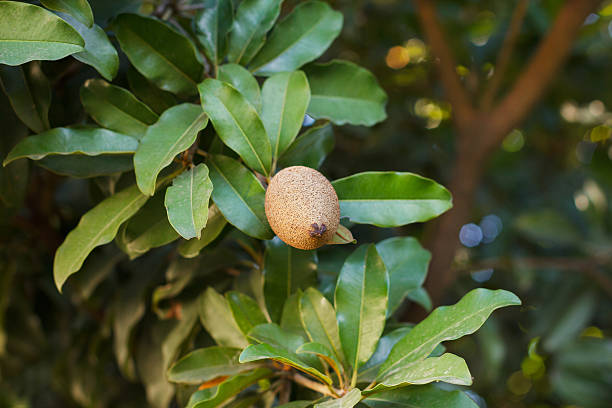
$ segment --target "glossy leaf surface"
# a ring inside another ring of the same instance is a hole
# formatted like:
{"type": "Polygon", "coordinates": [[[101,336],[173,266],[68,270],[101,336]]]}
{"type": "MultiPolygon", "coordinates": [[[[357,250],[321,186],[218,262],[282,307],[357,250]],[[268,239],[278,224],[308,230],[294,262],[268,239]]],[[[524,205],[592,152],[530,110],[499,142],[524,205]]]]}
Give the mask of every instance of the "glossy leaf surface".
{"type": "Polygon", "coordinates": [[[395,227],[417,222],[424,222],[441,214],[449,209],[452,205],[452,199],[449,191],[432,180],[411,173],[389,172],[363,172],[338,180],[332,183],[338,195],[341,211],[341,216],[348,217],[355,223],[370,224],[382,227],[395,227]]]}
{"type": "Polygon", "coordinates": [[[256,301],[247,295],[236,291],[231,291],[226,293],[226,298],[235,321],[242,333],[246,335],[250,332],[252,328],[260,324],[264,324],[268,322],[256,301]]]}
{"type": "Polygon", "coordinates": [[[86,112],[100,125],[111,130],[135,137],[140,140],[146,132],[149,126],[155,123],[158,119],[158,115],[140,101],[129,91],[121,87],[113,85],[101,79],[90,79],[85,82],[82,87],[80,93],[81,101],[86,112]]]}
{"type": "Polygon", "coordinates": [[[162,89],[175,93],[187,95],[194,95],[197,91],[196,87],[203,75],[203,65],[197,60],[195,46],[183,35],[164,23],[154,18],[131,14],[121,14],[115,18],[112,25],[113,29],[122,49],[134,67],[142,74],[162,89]]]}
{"type": "Polygon", "coordinates": [[[278,167],[281,168],[299,165],[317,169],[322,165],[327,155],[333,150],[335,143],[333,129],[331,124],[322,125],[310,128],[296,139],[279,158],[278,167]]]}
{"type": "Polygon", "coordinates": [[[270,75],[274,73],[294,71],[303,65],[318,58],[330,45],[339,34],[342,28],[343,20],[342,14],[334,10],[326,3],[322,1],[307,1],[300,4],[282,21],[275,28],[263,47],[250,64],[251,69],[259,75],[270,75]]]}
{"type": "Polygon", "coordinates": [[[47,8],[56,11],[67,13],[87,27],[92,27],[94,23],[92,10],[87,0],[41,0],[41,3],[47,8]]]}
{"type": "Polygon", "coordinates": [[[218,65],[224,57],[227,44],[227,35],[231,27],[233,19],[233,6],[231,0],[205,0],[204,7],[195,17],[192,22],[195,34],[198,40],[203,47],[207,57],[214,65],[218,65]]]}
{"type": "Polygon", "coordinates": [[[16,1],[1,1],[0,6],[0,63],[13,66],[20,65],[33,60],[57,60],[77,52],[83,51],[86,42],[70,25],[54,14],[38,6],[16,1]]]}
{"type": "Polygon", "coordinates": [[[242,94],[229,84],[215,79],[207,79],[199,85],[199,89],[203,108],[210,118],[218,135],[226,145],[239,154],[248,166],[264,175],[268,175],[271,167],[271,150],[264,126],[255,108],[242,94]]]}
{"type": "Polygon", "coordinates": [[[386,408],[390,406],[401,408],[450,408],[478,408],[478,404],[464,393],[458,390],[450,391],[444,390],[432,385],[426,385],[424,386],[410,387],[382,392],[370,396],[362,401],[364,404],[372,408],[386,408]]]}
{"type": "Polygon", "coordinates": [[[204,164],[200,164],[195,167],[184,172],[174,179],[172,186],[167,189],[165,199],[165,205],[170,223],[179,234],[185,239],[200,238],[202,229],[206,226],[208,217],[208,207],[209,201],[213,188],[209,175],[208,167],[204,164]]]}
{"type": "Polygon", "coordinates": [[[269,138],[272,151],[273,158],[278,158],[289,146],[295,139],[302,125],[310,99],[310,91],[306,77],[302,71],[280,73],[268,78],[263,85],[262,94],[263,103],[262,120],[269,138]]]}
{"type": "Polygon", "coordinates": [[[386,119],[385,107],[387,99],[386,94],[379,85],[373,75],[367,70],[347,61],[336,60],[325,64],[313,64],[304,68],[311,88],[311,100],[308,110],[308,114],[317,119],[328,119],[339,125],[347,124],[371,126],[386,119]]]}
{"type": "Polygon", "coordinates": [[[258,112],[261,111],[261,93],[258,82],[250,72],[240,65],[236,64],[225,64],[220,66],[218,72],[218,79],[231,85],[243,95],[255,108],[258,112]]]}
{"type": "Polygon", "coordinates": [[[156,123],[148,128],[142,139],[134,157],[134,165],[137,183],[142,192],[149,195],[153,194],[157,177],[160,171],[171,163],[174,157],[191,146],[195,142],[198,132],[206,127],[209,120],[198,105],[185,103],[171,108],[164,112],[156,123]]]}
{"type": "Polygon", "coordinates": [[[272,320],[276,322],[280,320],[284,304],[288,297],[300,289],[304,289],[308,287],[316,284],[316,253],[313,251],[305,251],[293,248],[284,243],[277,237],[272,240],[267,242],[264,257],[264,292],[267,309],[272,320]]]}
{"type": "Polygon", "coordinates": [[[261,184],[249,170],[237,161],[225,156],[218,155],[213,157],[207,162],[210,170],[210,176],[214,186],[212,197],[214,201],[227,221],[248,235],[261,239],[271,239],[273,234],[268,224],[264,209],[265,191],[261,184]]]}

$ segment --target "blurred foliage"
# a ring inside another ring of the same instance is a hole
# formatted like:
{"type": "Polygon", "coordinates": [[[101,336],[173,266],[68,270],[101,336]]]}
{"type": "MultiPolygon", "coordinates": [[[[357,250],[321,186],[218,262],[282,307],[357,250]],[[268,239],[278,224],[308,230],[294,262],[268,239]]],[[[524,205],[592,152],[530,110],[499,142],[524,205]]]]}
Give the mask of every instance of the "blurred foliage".
{"type": "MultiPolygon", "coordinates": [[[[447,297],[451,302],[473,287],[505,288],[518,294],[525,306],[494,316],[477,335],[454,342],[448,350],[466,357],[476,380],[473,387],[484,407],[553,407],[560,406],[607,407],[612,399],[612,231],[612,147],[605,126],[611,126],[612,80],[608,68],[612,62],[612,6],[605,4],[600,13],[589,16],[568,61],[544,99],[520,129],[510,134],[502,149],[492,155],[476,199],[471,221],[483,231],[481,243],[458,251],[455,266],[465,272],[447,297]],[[492,214],[500,221],[488,236],[485,219],[492,214]]],[[[189,311],[176,306],[188,302],[207,281],[220,290],[236,287],[257,299],[250,274],[238,273],[264,249],[243,234],[221,236],[219,245],[197,261],[183,260],[162,247],[132,262],[114,248],[98,248],[77,279],[69,281],[63,295],[56,292],[51,273],[53,252],[85,211],[114,186],[63,178],[21,161],[0,170],[0,183],[8,183],[7,172],[31,176],[26,190],[18,183],[11,187],[26,200],[22,209],[0,205],[0,407],[147,407],[146,391],[163,401],[169,393],[166,383],[154,375],[158,368],[196,344],[214,344],[203,330],[182,327],[172,316],[189,311]],[[207,256],[223,260],[218,270],[207,268],[207,256]]],[[[389,95],[387,120],[373,128],[345,127],[336,131],[336,148],[322,166],[333,179],[364,170],[412,171],[446,182],[454,152],[450,109],[446,103],[411,2],[403,0],[338,0],[329,2],[346,17],[343,32],[328,54],[351,60],[373,71],[389,95]]],[[[491,74],[515,2],[498,0],[439,0],[439,14],[458,59],[457,71],[472,93],[480,93],[491,74]]],[[[79,85],[96,73],[88,67],[70,75],[72,60],[42,65],[54,88],[50,120],[54,126],[66,125],[85,118],[79,99],[79,85]]],[[[517,75],[552,22],[561,1],[532,0],[509,69],[508,82],[517,75]]],[[[27,132],[2,94],[0,101],[3,135],[0,141],[2,156],[27,132]]],[[[348,253],[341,251],[319,253],[320,291],[333,294],[334,275],[348,253]]],[[[97,23],[103,26],[116,13],[141,7],[139,1],[91,0],[97,23]]],[[[393,234],[420,236],[423,228],[417,225],[391,231],[360,225],[351,230],[359,242],[376,242],[393,234]]],[[[117,83],[127,87],[126,63],[122,61],[117,83]]],[[[179,390],[177,400],[183,404],[193,390],[179,390]]],[[[287,10],[299,2],[286,0],[287,10]]]]}

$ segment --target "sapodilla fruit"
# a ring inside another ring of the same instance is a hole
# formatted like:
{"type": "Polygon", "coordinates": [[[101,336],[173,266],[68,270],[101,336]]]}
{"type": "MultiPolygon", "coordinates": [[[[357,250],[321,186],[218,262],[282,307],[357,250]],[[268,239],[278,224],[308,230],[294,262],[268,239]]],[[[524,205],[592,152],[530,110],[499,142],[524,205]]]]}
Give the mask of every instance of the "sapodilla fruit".
{"type": "Polygon", "coordinates": [[[278,237],[287,244],[295,248],[307,250],[318,248],[331,241],[339,225],[340,213],[338,197],[330,182],[319,171],[303,166],[292,166],[282,170],[273,177],[267,189],[265,197],[265,211],[269,224],[278,237]]]}

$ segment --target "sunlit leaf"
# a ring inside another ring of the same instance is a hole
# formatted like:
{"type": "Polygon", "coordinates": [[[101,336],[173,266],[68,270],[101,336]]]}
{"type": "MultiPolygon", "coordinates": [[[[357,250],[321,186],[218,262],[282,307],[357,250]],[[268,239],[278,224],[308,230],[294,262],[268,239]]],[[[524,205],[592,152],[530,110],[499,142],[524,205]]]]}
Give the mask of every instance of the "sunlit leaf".
{"type": "Polygon", "coordinates": [[[93,14],[90,6],[87,0],[41,0],[41,3],[47,8],[56,11],[67,13],[84,25],[88,27],[92,27],[94,23],[93,14]]]}
{"type": "Polygon", "coordinates": [[[204,3],[204,8],[198,12],[192,21],[194,31],[198,40],[203,47],[207,57],[214,65],[218,65],[224,57],[227,44],[227,35],[231,27],[233,19],[233,6],[231,0],[206,0],[204,3]]]}
{"type": "Polygon", "coordinates": [[[261,93],[258,82],[250,72],[240,65],[236,64],[224,64],[219,67],[218,72],[218,79],[231,85],[243,95],[253,106],[258,112],[261,111],[261,93]]]}

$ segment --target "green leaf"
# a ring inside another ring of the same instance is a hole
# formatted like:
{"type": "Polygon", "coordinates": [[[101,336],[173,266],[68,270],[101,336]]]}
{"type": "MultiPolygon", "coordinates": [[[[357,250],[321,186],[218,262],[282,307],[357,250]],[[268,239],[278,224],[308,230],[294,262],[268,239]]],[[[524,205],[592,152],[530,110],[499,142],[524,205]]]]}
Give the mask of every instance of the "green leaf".
{"type": "Polygon", "coordinates": [[[422,306],[426,310],[430,312],[433,306],[431,299],[426,290],[422,287],[420,287],[406,294],[406,296],[408,299],[422,306]]]}
{"type": "Polygon", "coordinates": [[[179,236],[169,223],[164,206],[164,191],[160,191],[150,200],[130,219],[126,223],[122,225],[117,234],[117,245],[132,259],[137,258],[150,250],[167,244],[176,240],[179,236]]]}
{"type": "Polygon", "coordinates": [[[302,324],[300,314],[299,305],[302,294],[302,290],[299,290],[287,298],[284,304],[280,321],[280,327],[285,330],[295,333],[305,338],[307,337],[302,324]]]}
{"type": "Polygon", "coordinates": [[[348,217],[355,223],[375,225],[381,227],[395,227],[417,222],[424,222],[441,214],[449,209],[452,205],[452,200],[450,192],[432,180],[411,173],[389,172],[363,172],[332,182],[339,199],[341,212],[341,216],[348,217]]]}
{"type": "Polygon", "coordinates": [[[156,113],[160,114],[169,108],[177,104],[176,99],[172,93],[160,89],[131,66],[127,70],[127,76],[130,88],[135,95],[156,113]]]}
{"type": "Polygon", "coordinates": [[[354,388],[349,391],[341,398],[337,399],[333,399],[320,403],[314,405],[314,408],[351,408],[358,404],[361,400],[362,396],[360,390],[356,388],[354,388]]]}
{"type": "Polygon", "coordinates": [[[242,65],[247,65],[263,45],[267,31],[271,29],[279,15],[282,0],[244,0],[239,4],[229,37],[228,50],[228,58],[230,62],[240,63],[242,65]]]}
{"type": "Polygon", "coordinates": [[[112,22],[112,27],[122,49],[134,67],[143,75],[164,90],[179,94],[194,95],[197,91],[196,86],[201,81],[203,73],[203,67],[197,58],[195,48],[188,38],[157,19],[133,14],[121,14],[112,22]]]}
{"type": "Polygon", "coordinates": [[[70,25],[54,14],[38,6],[14,1],[0,1],[0,63],[13,66],[20,65],[33,60],[57,60],[77,52],[83,51],[85,43],[79,34],[70,25]]]}
{"type": "Polygon", "coordinates": [[[279,322],[284,305],[287,298],[301,289],[316,285],[316,251],[305,251],[293,248],[285,244],[277,236],[272,240],[267,242],[264,257],[264,292],[267,309],[272,321],[279,322]]]}
{"type": "Polygon", "coordinates": [[[341,13],[333,10],[327,3],[320,1],[308,1],[298,5],[285,19],[278,24],[263,47],[250,64],[250,69],[259,75],[265,75],[296,70],[303,65],[316,59],[325,51],[340,33],[343,23],[343,17],[341,13]]]}
{"type": "Polygon", "coordinates": [[[36,164],[44,168],[57,174],[78,178],[89,178],[109,175],[131,171],[133,168],[133,159],[132,154],[103,154],[96,156],[90,156],[79,154],[73,154],[71,155],[50,155],[36,161],[36,164]]]}
{"type": "Polygon", "coordinates": [[[134,165],[137,183],[143,194],[153,195],[157,177],[160,171],[171,163],[174,157],[183,151],[187,150],[196,140],[198,132],[205,128],[208,122],[208,118],[202,111],[200,106],[186,103],[171,108],[164,112],[156,123],[148,128],[142,139],[134,157],[134,165]]]}
{"type": "Polygon", "coordinates": [[[138,146],[137,140],[131,137],[100,128],[56,128],[45,132],[25,138],[12,149],[4,160],[3,165],[22,158],[29,158],[33,160],[39,160],[49,155],[81,154],[91,156],[103,154],[126,154],[134,152],[138,146]]]}
{"type": "Polygon", "coordinates": [[[328,348],[322,344],[313,342],[301,345],[296,351],[299,354],[311,354],[315,355],[323,360],[327,365],[331,367],[336,374],[339,379],[341,379],[342,367],[342,363],[338,360],[333,352],[328,348]]]}
{"type": "Polygon", "coordinates": [[[33,131],[37,133],[42,132],[50,128],[48,114],[51,101],[51,88],[49,82],[41,69],[39,62],[33,62],[22,67],[0,66],[0,85],[7,96],[12,107],[17,117],[33,131]]]}
{"type": "Polygon", "coordinates": [[[307,113],[316,119],[326,118],[339,125],[347,124],[371,126],[386,119],[385,107],[387,99],[387,95],[379,85],[375,77],[367,70],[347,61],[335,60],[324,64],[312,64],[304,68],[311,88],[311,100],[307,113]]]}
{"type": "Polygon", "coordinates": [[[518,297],[512,293],[502,290],[490,290],[479,288],[471,291],[467,294],[455,305],[438,307],[424,320],[417,325],[393,347],[386,362],[382,365],[377,378],[385,378],[409,364],[426,358],[440,342],[456,339],[474,332],[481,326],[492,312],[501,307],[513,305],[521,305],[518,297]]]}
{"type": "Polygon", "coordinates": [[[227,35],[232,26],[233,18],[233,8],[231,0],[206,0],[204,3],[204,9],[197,13],[192,21],[193,29],[198,40],[203,47],[206,56],[216,67],[223,59],[227,44],[227,35]]]}
{"type": "Polygon", "coordinates": [[[198,86],[204,111],[208,114],[218,135],[226,145],[239,154],[248,166],[264,175],[268,176],[271,166],[271,150],[264,126],[255,108],[242,94],[230,85],[215,79],[207,79],[198,86]]]}
{"type": "Polygon", "coordinates": [[[227,402],[232,400],[237,394],[261,380],[271,376],[273,372],[266,368],[259,368],[251,372],[237,375],[226,380],[218,386],[215,393],[208,397],[200,400],[193,401],[193,406],[190,402],[189,408],[213,408],[222,406],[227,402]]]}
{"type": "Polygon", "coordinates": [[[103,29],[97,25],[88,27],[70,16],[64,14],[62,18],[67,22],[81,35],[85,42],[84,51],[71,55],[76,59],[95,68],[103,77],[110,81],[116,76],[119,65],[119,60],[117,51],[110,41],[103,29]]]}
{"type": "Polygon", "coordinates": [[[296,352],[297,349],[306,342],[302,336],[291,331],[286,330],[274,323],[267,323],[258,325],[252,328],[248,335],[249,339],[255,342],[268,344],[274,347],[285,349],[291,352],[296,352]]]}
{"type": "Polygon", "coordinates": [[[265,195],[265,190],[253,173],[237,161],[225,156],[217,155],[211,157],[207,163],[210,169],[210,176],[214,186],[212,197],[214,201],[227,221],[248,235],[260,239],[270,239],[274,236],[268,224],[264,209],[265,195]]]}
{"type": "Polygon", "coordinates": [[[79,270],[85,259],[95,247],[108,243],[114,238],[120,225],[135,214],[145,203],[148,197],[140,193],[137,186],[132,186],[106,199],[82,216],[76,228],[69,233],[55,254],[54,263],[54,276],[56,287],[60,290],[68,277],[79,270]]]}
{"type": "Polygon", "coordinates": [[[158,120],[158,116],[126,89],[111,84],[101,79],[90,79],[85,82],[81,89],[80,94],[81,101],[86,112],[101,126],[115,131],[121,133],[132,136],[140,140],[146,132],[149,126],[153,124],[158,120]]]}
{"type": "Polygon", "coordinates": [[[240,65],[236,64],[226,64],[219,67],[218,74],[218,79],[231,85],[245,97],[259,113],[261,110],[261,96],[258,82],[250,72],[240,65]]]}
{"type": "Polygon", "coordinates": [[[195,350],[180,359],[169,368],[167,377],[169,381],[177,383],[194,384],[199,384],[223,376],[231,376],[246,371],[252,370],[255,366],[246,364],[241,364],[237,361],[241,349],[226,347],[214,346],[195,350]]]}
{"type": "Polygon", "coordinates": [[[272,147],[272,155],[274,159],[278,158],[291,144],[295,139],[301,128],[310,99],[310,91],[306,77],[302,71],[286,72],[274,75],[265,81],[262,92],[263,96],[263,106],[262,119],[272,147]]]}
{"type": "Polygon", "coordinates": [[[73,17],[82,24],[90,28],[93,26],[94,22],[93,14],[90,6],[87,0],[41,0],[42,5],[52,10],[66,13],[73,17]]]}
{"type": "Polygon", "coordinates": [[[428,385],[424,386],[417,386],[387,391],[369,396],[361,402],[372,408],[386,408],[390,407],[407,408],[479,408],[477,404],[463,392],[457,390],[451,391],[444,390],[433,385],[428,385]]]}
{"type": "Polygon", "coordinates": [[[230,291],[225,294],[233,316],[238,326],[243,334],[247,335],[252,328],[260,324],[264,324],[268,322],[256,301],[244,294],[236,291],[230,291]]]}
{"type": "Polygon", "coordinates": [[[185,239],[200,238],[202,229],[206,226],[208,217],[208,207],[209,201],[213,188],[209,175],[208,167],[204,164],[200,164],[195,167],[184,172],[174,179],[172,186],[167,189],[165,200],[165,205],[167,212],[169,222],[178,233],[185,239]]]}
{"type": "Polygon", "coordinates": [[[248,342],[238,327],[235,321],[227,301],[224,297],[215,291],[212,287],[208,287],[205,292],[200,298],[200,308],[199,310],[201,323],[218,345],[237,348],[241,349],[247,346],[248,342]]]}
{"type": "Polygon", "coordinates": [[[372,389],[368,391],[364,391],[364,395],[372,394],[386,390],[411,385],[421,385],[440,381],[452,384],[467,386],[472,385],[472,378],[466,363],[463,358],[457,356],[449,353],[446,353],[439,357],[431,357],[405,366],[385,378],[372,389]]]}
{"type": "Polygon", "coordinates": [[[299,165],[317,169],[321,166],[326,157],[334,149],[335,141],[332,125],[328,123],[323,125],[313,127],[297,138],[280,157],[278,163],[278,167],[282,168],[299,165]]]}
{"type": "Polygon", "coordinates": [[[335,292],[335,306],[341,343],[349,364],[353,369],[353,377],[352,384],[355,385],[358,368],[369,359],[373,353],[384,328],[387,306],[389,278],[385,266],[374,245],[370,244],[359,247],[347,258],[341,270],[335,292]]]}
{"type": "Polygon", "coordinates": [[[201,232],[201,236],[199,239],[195,238],[188,241],[183,241],[178,248],[180,255],[186,258],[192,258],[199,255],[200,251],[218,237],[227,223],[227,222],[219,210],[217,206],[213,204],[208,208],[208,219],[205,227],[201,232]]]}
{"type": "Polygon", "coordinates": [[[383,260],[389,274],[389,299],[388,303],[387,316],[390,316],[401,304],[407,294],[420,287],[424,282],[427,272],[431,255],[429,251],[425,250],[415,238],[411,237],[395,237],[387,239],[376,244],[376,248],[383,260]]]}
{"type": "Polygon", "coordinates": [[[339,224],[338,228],[332,239],[328,244],[331,245],[354,244],[358,242],[353,236],[350,230],[341,224],[339,224]]]}
{"type": "Polygon", "coordinates": [[[310,407],[313,403],[313,401],[307,400],[297,400],[299,401],[294,401],[281,405],[280,405],[276,408],[306,408],[310,407]]]}
{"type": "Polygon", "coordinates": [[[283,348],[273,346],[269,344],[264,343],[256,345],[251,345],[244,349],[239,358],[241,363],[245,363],[269,359],[288,365],[296,369],[311,375],[326,384],[331,385],[332,381],[329,377],[310,365],[302,359],[295,353],[283,348]]]}
{"type": "Polygon", "coordinates": [[[336,314],[330,302],[317,290],[311,287],[306,290],[301,297],[299,308],[302,325],[308,336],[311,341],[322,344],[330,350],[338,361],[344,364],[346,360],[343,351],[338,329],[338,324],[336,320],[336,314]]]}
{"type": "Polygon", "coordinates": [[[381,337],[378,343],[375,351],[371,357],[360,369],[358,375],[358,382],[371,382],[375,380],[377,374],[381,364],[385,361],[394,345],[410,331],[413,327],[400,327],[381,337]]]}

